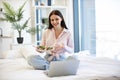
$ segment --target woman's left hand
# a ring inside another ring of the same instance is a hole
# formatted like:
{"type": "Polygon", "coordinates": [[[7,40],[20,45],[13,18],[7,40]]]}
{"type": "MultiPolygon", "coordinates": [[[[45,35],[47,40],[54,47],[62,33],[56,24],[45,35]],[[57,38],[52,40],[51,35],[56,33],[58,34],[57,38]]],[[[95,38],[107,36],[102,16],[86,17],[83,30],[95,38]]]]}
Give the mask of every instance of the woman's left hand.
{"type": "Polygon", "coordinates": [[[52,51],[55,52],[56,52],[64,48],[64,44],[62,43],[60,44],[55,44],[52,51]]]}

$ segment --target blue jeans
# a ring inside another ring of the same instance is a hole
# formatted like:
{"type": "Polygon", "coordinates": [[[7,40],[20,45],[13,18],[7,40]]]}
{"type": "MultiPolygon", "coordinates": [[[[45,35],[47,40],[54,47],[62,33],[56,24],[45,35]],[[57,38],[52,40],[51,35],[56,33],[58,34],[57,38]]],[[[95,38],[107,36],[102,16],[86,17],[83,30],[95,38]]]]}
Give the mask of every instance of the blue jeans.
{"type": "MultiPolygon", "coordinates": [[[[45,70],[47,70],[49,67],[50,62],[48,60],[47,62],[47,57],[48,59],[51,55],[48,54],[44,57],[46,58],[43,58],[38,55],[32,55],[27,58],[27,60],[28,64],[32,66],[36,69],[45,70]]],[[[60,59],[58,59],[55,57],[51,60],[53,61],[60,61],[65,59],[65,57],[64,56],[60,56],[60,59]]]]}

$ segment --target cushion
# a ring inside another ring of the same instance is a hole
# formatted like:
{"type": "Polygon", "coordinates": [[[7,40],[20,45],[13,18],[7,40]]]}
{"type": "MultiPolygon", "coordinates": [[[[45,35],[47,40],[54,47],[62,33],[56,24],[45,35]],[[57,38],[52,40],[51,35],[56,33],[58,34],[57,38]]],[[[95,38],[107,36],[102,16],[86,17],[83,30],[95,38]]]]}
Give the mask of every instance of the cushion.
{"type": "Polygon", "coordinates": [[[21,52],[25,59],[26,57],[26,60],[28,56],[33,55],[39,55],[39,51],[38,53],[35,49],[35,47],[31,46],[30,47],[26,46],[28,47],[23,47],[21,48],[21,52]]]}
{"type": "Polygon", "coordinates": [[[19,49],[17,50],[12,50],[4,51],[2,54],[0,58],[5,59],[12,59],[19,58],[23,58],[23,57],[19,49]]]}
{"type": "Polygon", "coordinates": [[[81,58],[90,56],[90,52],[88,50],[84,50],[77,53],[74,53],[72,56],[77,59],[80,60],[81,58]]]}

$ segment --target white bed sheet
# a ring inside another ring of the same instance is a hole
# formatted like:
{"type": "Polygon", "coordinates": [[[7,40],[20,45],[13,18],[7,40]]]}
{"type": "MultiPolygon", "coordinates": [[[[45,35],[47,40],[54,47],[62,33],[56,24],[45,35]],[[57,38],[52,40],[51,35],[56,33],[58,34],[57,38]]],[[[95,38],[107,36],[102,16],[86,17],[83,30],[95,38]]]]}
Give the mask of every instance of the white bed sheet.
{"type": "Polygon", "coordinates": [[[107,80],[107,79],[108,78],[107,77],[111,79],[109,79],[108,80],[114,80],[120,80],[120,78],[117,77],[120,77],[120,62],[115,60],[113,60],[106,58],[98,58],[87,56],[83,57],[82,55],[80,58],[80,62],[79,69],[76,75],[67,76],[55,77],[51,78],[47,76],[44,74],[44,70],[35,70],[30,66],[29,66],[24,58],[8,59],[0,59],[0,80],[92,80],[94,79],[103,80],[105,79],[101,79],[104,77],[106,78],[105,80],[107,80]],[[114,79],[111,78],[116,78],[114,79]]]}

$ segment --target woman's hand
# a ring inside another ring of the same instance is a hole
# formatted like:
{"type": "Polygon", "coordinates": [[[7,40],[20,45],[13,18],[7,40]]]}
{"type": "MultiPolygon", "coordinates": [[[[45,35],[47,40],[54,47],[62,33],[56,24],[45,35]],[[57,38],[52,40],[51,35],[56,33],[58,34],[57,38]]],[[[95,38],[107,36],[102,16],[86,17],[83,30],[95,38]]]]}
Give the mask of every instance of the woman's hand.
{"type": "Polygon", "coordinates": [[[44,53],[46,51],[44,50],[39,48],[39,46],[37,46],[36,49],[37,52],[44,53]]]}
{"type": "Polygon", "coordinates": [[[55,44],[52,50],[50,50],[54,53],[56,53],[58,51],[62,50],[64,48],[64,44],[62,43],[60,44],[55,44]]]}
{"type": "Polygon", "coordinates": [[[60,44],[55,44],[54,49],[56,50],[60,50],[64,48],[64,44],[62,43],[60,44]]]}

